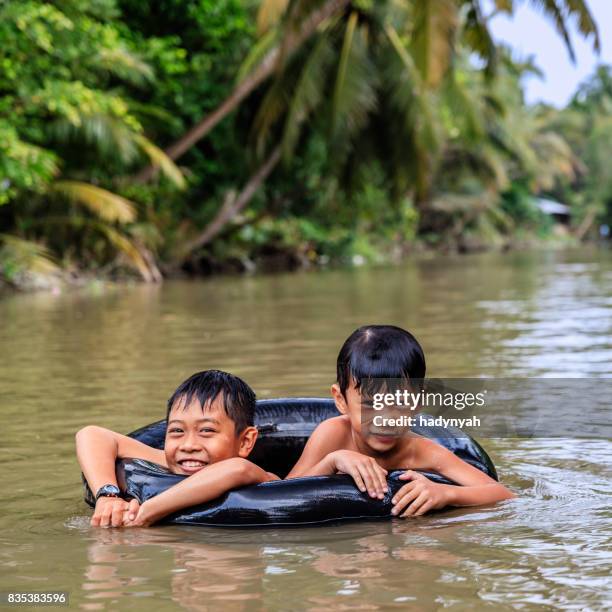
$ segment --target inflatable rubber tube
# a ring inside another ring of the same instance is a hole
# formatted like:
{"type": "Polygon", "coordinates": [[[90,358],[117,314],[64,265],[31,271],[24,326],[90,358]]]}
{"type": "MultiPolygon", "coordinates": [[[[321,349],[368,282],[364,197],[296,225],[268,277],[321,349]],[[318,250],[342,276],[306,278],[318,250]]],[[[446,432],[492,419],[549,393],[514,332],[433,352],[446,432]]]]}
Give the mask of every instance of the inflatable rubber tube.
{"type": "MultiPolygon", "coordinates": [[[[305,525],[348,520],[391,518],[391,500],[396,491],[406,482],[398,479],[403,469],[390,472],[388,479],[389,491],[382,500],[374,499],[358,490],[350,476],[340,475],[298,478],[285,481],[273,481],[231,491],[210,502],[189,508],[166,517],[163,523],[248,527],[282,525],[305,525]]],[[[249,458],[264,469],[284,477],[299,457],[308,438],[316,426],[325,419],[338,415],[333,400],[320,398],[283,398],[257,401],[255,422],[260,433],[255,447],[249,458]]],[[[137,498],[141,503],[179,482],[188,476],[173,474],[162,467],[140,459],[123,459],[117,463],[118,484],[127,497],[137,498]]],[[[458,429],[438,427],[414,427],[413,432],[427,437],[446,447],[462,459],[497,480],[497,475],[490,458],[477,442],[458,429]]],[[[128,435],[156,448],[163,448],[166,422],[162,420],[137,430],[128,435]]],[[[424,473],[435,482],[450,483],[436,474],[424,473]]],[[[91,491],[86,487],[86,501],[93,506],[91,491]]]]}

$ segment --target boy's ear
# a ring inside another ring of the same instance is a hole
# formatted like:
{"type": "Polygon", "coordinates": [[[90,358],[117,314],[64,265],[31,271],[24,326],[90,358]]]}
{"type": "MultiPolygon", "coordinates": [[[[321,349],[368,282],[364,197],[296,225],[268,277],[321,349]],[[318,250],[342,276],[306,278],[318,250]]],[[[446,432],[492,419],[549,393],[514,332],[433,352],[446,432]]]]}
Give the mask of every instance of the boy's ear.
{"type": "Polygon", "coordinates": [[[342,414],[347,414],[348,409],[345,398],[340,389],[340,384],[334,383],[331,388],[331,393],[336,405],[337,410],[342,414]]]}
{"type": "Polygon", "coordinates": [[[254,446],[258,436],[258,431],[256,427],[252,426],[246,428],[241,432],[240,437],[239,445],[238,456],[242,458],[246,458],[251,452],[254,446]]]}

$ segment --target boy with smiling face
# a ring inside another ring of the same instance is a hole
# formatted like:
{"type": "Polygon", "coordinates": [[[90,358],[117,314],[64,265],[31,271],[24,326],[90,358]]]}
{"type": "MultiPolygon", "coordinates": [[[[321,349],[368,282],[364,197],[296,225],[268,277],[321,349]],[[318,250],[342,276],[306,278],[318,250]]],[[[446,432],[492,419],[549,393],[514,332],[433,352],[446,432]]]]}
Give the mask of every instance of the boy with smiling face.
{"type": "Polygon", "coordinates": [[[91,526],[149,526],[166,516],[183,508],[212,500],[231,489],[278,479],[274,474],[268,473],[247,459],[256,441],[258,433],[253,424],[255,405],[255,395],[251,388],[238,377],[214,369],[194,374],[179,386],[168,401],[166,438],[163,450],[155,449],[127,436],[97,426],[87,426],[76,434],[77,456],[84,475],[97,500],[91,526]],[[121,498],[115,474],[115,463],[118,458],[139,458],[159,464],[173,473],[190,476],[139,506],[138,500],[125,501],[121,498]]]}

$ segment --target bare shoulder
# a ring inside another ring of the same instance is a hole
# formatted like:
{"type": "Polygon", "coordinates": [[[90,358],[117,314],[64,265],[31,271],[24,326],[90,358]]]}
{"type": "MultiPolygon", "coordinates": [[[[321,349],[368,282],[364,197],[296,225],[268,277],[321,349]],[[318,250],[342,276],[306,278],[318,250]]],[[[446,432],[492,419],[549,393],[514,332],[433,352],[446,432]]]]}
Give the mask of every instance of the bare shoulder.
{"type": "Polygon", "coordinates": [[[350,424],[347,417],[341,416],[328,419],[319,424],[315,429],[308,440],[298,461],[286,477],[292,478],[301,476],[306,473],[315,465],[329,454],[337,450],[344,448],[347,439],[347,435],[350,435],[350,424]]]}
{"type": "Polygon", "coordinates": [[[426,437],[414,434],[410,437],[411,443],[411,463],[414,469],[418,469],[439,471],[443,464],[449,460],[451,460],[456,457],[452,452],[437,442],[426,437]]]}
{"type": "Polygon", "coordinates": [[[319,436],[324,436],[332,435],[343,436],[350,432],[350,422],[347,416],[341,414],[340,416],[329,418],[319,424],[315,429],[311,437],[316,435],[319,436]]]}

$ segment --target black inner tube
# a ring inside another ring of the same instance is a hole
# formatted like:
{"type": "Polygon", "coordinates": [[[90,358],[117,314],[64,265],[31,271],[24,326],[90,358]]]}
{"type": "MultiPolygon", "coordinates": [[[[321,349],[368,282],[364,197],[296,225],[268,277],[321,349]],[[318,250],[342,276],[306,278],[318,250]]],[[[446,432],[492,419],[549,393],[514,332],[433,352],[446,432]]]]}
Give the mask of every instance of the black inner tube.
{"type": "MultiPolygon", "coordinates": [[[[358,490],[350,476],[344,475],[299,478],[286,481],[274,481],[231,491],[210,502],[185,509],[167,517],[163,523],[186,524],[232,527],[253,527],[279,525],[308,525],[347,520],[391,518],[392,496],[405,482],[398,479],[403,470],[390,472],[388,479],[389,491],[383,500],[373,499],[358,490]]],[[[325,419],[338,415],[333,400],[325,398],[283,398],[257,401],[255,423],[259,430],[258,440],[249,458],[259,466],[284,478],[299,457],[308,438],[316,426],[325,419]]],[[[117,474],[120,487],[127,497],[133,497],[143,502],[187,477],[168,472],[165,468],[140,459],[124,459],[117,462],[117,474]]],[[[455,428],[431,427],[414,427],[413,432],[436,441],[450,450],[463,460],[497,480],[496,470],[487,454],[478,443],[466,434],[455,428]]],[[[166,421],[162,420],[128,434],[151,447],[163,449],[166,421]]],[[[436,482],[453,484],[437,474],[425,473],[436,482]]],[[[86,484],[85,500],[93,506],[93,497],[86,484]]]]}

